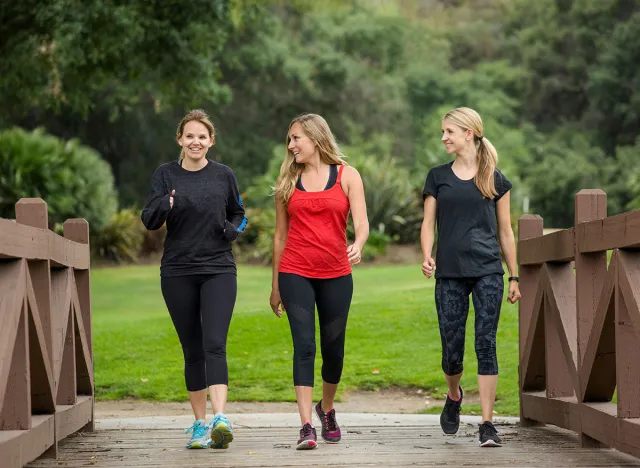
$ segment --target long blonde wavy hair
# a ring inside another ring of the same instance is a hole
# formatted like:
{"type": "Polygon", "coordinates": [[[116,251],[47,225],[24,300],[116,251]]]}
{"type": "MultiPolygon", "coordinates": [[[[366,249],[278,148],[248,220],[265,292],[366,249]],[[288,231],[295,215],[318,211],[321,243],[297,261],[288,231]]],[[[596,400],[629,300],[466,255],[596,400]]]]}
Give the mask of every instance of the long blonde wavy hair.
{"type": "MultiPolygon", "coordinates": [[[[177,128],[176,135],[176,139],[180,139],[184,131],[184,128],[187,123],[191,121],[197,121],[203,124],[207,128],[210,138],[215,138],[215,128],[208,115],[204,110],[200,109],[195,109],[188,112],[180,122],[177,128]]],[[[181,149],[179,160],[181,162],[184,158],[184,149],[181,149]]]]}
{"type": "Polygon", "coordinates": [[[484,197],[494,199],[497,194],[495,187],[494,173],[497,166],[498,156],[496,149],[487,138],[483,135],[483,123],[479,114],[473,109],[466,107],[459,107],[448,112],[443,116],[442,120],[455,124],[465,130],[471,129],[474,134],[474,142],[476,143],[478,162],[478,171],[474,179],[476,185],[484,197]]]}
{"type": "Polygon", "coordinates": [[[316,114],[306,113],[298,116],[291,121],[287,135],[286,142],[286,155],[280,169],[280,173],[276,183],[274,194],[277,200],[287,205],[295,189],[296,183],[305,166],[304,164],[296,162],[292,151],[287,148],[290,142],[290,136],[291,128],[296,122],[300,124],[305,134],[315,145],[318,150],[321,161],[327,164],[347,165],[343,159],[344,157],[327,123],[324,118],[316,114]]]}

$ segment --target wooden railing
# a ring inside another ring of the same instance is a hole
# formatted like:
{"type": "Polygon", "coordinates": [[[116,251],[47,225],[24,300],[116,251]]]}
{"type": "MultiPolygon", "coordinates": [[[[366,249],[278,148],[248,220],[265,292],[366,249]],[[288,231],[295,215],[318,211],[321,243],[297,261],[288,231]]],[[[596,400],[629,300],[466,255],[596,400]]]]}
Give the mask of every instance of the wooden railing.
{"type": "Polygon", "coordinates": [[[522,424],[547,423],[578,432],[582,446],[608,446],[640,458],[640,210],[606,217],[606,194],[600,190],[582,190],[575,196],[575,227],[543,236],[543,219],[535,215],[524,215],[519,221],[518,263],[522,297],[519,310],[520,326],[520,407],[522,424]],[[607,251],[612,251],[608,266],[607,251]],[[612,403],[615,393],[618,403],[612,403]]]}
{"type": "Polygon", "coordinates": [[[64,238],[47,229],[47,205],[42,199],[21,199],[16,205],[16,220],[0,219],[0,466],[5,467],[19,467],[41,456],[56,457],[58,441],[79,430],[92,431],[94,382],[91,328],[89,225],[84,219],[69,219],[64,224],[64,238]]]}

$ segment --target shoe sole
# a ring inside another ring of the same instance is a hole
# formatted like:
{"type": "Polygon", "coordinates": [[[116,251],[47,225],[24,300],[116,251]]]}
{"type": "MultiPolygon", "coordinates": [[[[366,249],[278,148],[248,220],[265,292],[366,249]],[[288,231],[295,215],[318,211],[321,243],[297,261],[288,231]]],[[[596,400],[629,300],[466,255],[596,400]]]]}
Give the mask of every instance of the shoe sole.
{"type": "Polygon", "coordinates": [[[298,450],[312,450],[317,448],[317,442],[312,440],[306,440],[299,443],[296,448],[298,450]]]}
{"type": "Polygon", "coordinates": [[[338,444],[341,440],[341,438],[335,439],[328,439],[324,437],[322,437],[325,443],[330,444],[338,444]]]}
{"type": "Polygon", "coordinates": [[[233,434],[229,427],[225,424],[221,422],[213,429],[211,434],[212,440],[211,448],[219,449],[226,449],[233,440],[233,434]]]}
{"type": "Polygon", "coordinates": [[[209,443],[204,444],[197,442],[192,443],[186,446],[187,449],[205,449],[210,447],[211,443],[211,441],[207,442],[209,443]]]}
{"type": "Polygon", "coordinates": [[[501,447],[501,443],[499,443],[493,440],[487,440],[486,442],[482,443],[480,443],[480,447],[490,448],[493,447],[501,447]]]}

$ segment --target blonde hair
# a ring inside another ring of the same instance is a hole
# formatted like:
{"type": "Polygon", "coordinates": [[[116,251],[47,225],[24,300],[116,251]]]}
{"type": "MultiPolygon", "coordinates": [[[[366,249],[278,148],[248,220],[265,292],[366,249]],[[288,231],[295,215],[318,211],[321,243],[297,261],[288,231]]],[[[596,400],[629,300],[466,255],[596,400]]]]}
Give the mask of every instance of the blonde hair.
{"type": "MultiPolygon", "coordinates": [[[[180,139],[183,134],[185,125],[191,121],[197,121],[201,123],[208,129],[209,135],[213,139],[215,135],[215,129],[209,117],[205,111],[200,109],[195,109],[188,112],[181,121],[178,126],[176,134],[176,139],[180,139]]],[[[179,160],[181,162],[184,158],[184,149],[181,149],[179,160]]]]}
{"type": "Polygon", "coordinates": [[[325,119],[319,115],[315,114],[301,114],[291,121],[287,135],[286,142],[286,155],[280,169],[280,173],[275,186],[275,198],[286,205],[294,192],[296,183],[305,165],[301,163],[297,163],[293,154],[289,149],[291,127],[296,123],[299,123],[305,134],[315,145],[318,150],[321,161],[327,164],[347,165],[343,159],[344,157],[325,119]]]}
{"type": "Polygon", "coordinates": [[[494,199],[497,194],[495,187],[495,182],[494,175],[498,160],[498,155],[495,148],[488,139],[483,136],[483,123],[481,117],[475,110],[465,107],[460,107],[447,112],[441,120],[448,121],[455,124],[465,130],[471,129],[474,134],[474,141],[477,145],[478,171],[474,179],[476,185],[484,197],[494,199]]]}

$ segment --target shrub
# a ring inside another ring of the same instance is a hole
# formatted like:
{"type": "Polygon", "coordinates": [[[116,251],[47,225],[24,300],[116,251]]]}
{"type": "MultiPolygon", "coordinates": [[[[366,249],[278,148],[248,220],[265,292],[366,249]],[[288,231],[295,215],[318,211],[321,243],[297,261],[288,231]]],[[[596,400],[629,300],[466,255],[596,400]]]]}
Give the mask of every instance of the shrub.
{"type": "Polygon", "coordinates": [[[132,209],[123,209],[113,215],[107,224],[93,232],[91,240],[91,245],[94,255],[102,259],[113,261],[119,263],[136,263],[139,257],[139,253],[143,243],[144,233],[144,227],[140,219],[140,211],[132,209]]]}
{"type": "Polygon", "coordinates": [[[117,196],[110,166],[92,149],[81,145],[75,140],[65,141],[46,134],[41,129],[29,132],[17,127],[0,132],[0,217],[14,218],[15,204],[20,198],[41,198],[47,202],[49,215],[49,223],[51,227],[64,222],[67,218],[83,218],[87,220],[92,230],[101,229],[117,210],[117,196]]]}

